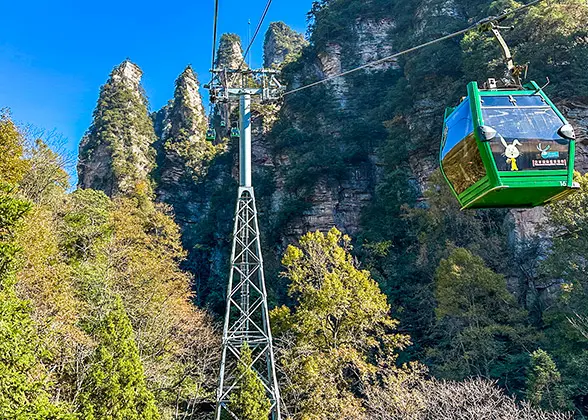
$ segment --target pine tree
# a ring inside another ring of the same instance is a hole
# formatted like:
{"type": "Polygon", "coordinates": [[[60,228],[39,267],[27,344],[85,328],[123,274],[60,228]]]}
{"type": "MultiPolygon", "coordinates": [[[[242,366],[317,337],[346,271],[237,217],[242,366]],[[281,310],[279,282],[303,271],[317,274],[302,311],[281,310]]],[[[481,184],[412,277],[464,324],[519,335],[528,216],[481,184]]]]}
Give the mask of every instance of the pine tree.
{"type": "Polygon", "coordinates": [[[237,371],[240,378],[237,382],[237,390],[231,395],[229,407],[232,412],[241,420],[267,420],[271,409],[271,403],[267,397],[265,389],[261,380],[252,367],[253,363],[252,350],[245,342],[241,350],[241,362],[238,367],[237,371]]]}
{"type": "Polygon", "coordinates": [[[155,420],[160,418],[153,395],[146,387],[144,372],[139,356],[138,348],[134,339],[131,325],[120,298],[117,298],[112,309],[102,322],[97,326],[95,334],[99,344],[89,362],[91,364],[88,375],[83,386],[83,392],[79,399],[84,420],[92,420],[110,419],[115,420],[155,420]]]}
{"type": "Polygon", "coordinates": [[[561,381],[561,376],[554,361],[548,353],[541,348],[531,354],[531,367],[527,377],[527,398],[534,407],[541,407],[550,409],[561,408],[565,405],[564,400],[564,396],[560,385],[561,381]]]}

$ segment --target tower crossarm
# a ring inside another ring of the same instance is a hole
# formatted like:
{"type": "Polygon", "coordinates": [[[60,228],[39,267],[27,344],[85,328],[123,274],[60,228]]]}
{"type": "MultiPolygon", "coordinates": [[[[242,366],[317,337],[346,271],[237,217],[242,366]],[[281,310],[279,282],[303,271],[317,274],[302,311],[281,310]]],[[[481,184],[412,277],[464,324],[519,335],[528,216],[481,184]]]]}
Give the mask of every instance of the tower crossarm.
{"type": "Polygon", "coordinates": [[[272,101],[277,100],[283,95],[285,88],[278,79],[279,71],[271,69],[238,69],[216,68],[211,70],[212,78],[210,83],[204,87],[210,89],[210,99],[212,103],[222,102],[228,102],[238,100],[240,96],[246,94],[260,97],[262,101],[272,101]]]}

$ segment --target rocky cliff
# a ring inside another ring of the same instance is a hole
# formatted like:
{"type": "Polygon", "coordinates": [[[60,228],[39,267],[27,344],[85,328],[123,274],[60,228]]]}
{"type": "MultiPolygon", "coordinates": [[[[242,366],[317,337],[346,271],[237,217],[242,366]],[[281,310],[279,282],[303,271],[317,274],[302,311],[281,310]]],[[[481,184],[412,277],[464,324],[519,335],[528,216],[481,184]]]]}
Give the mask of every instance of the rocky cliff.
{"type": "Polygon", "coordinates": [[[239,66],[247,67],[246,63],[243,62],[243,51],[240,37],[236,34],[226,33],[221,36],[219,43],[216,60],[216,67],[219,68],[235,69],[241,67],[239,66]]]}
{"type": "MultiPolygon", "coordinates": [[[[497,259],[494,267],[516,278],[525,274],[504,266],[501,241],[510,242],[512,249],[536,235],[543,220],[542,211],[458,213],[452,200],[431,201],[430,196],[442,188],[436,183],[437,153],[444,108],[455,103],[464,94],[466,82],[493,74],[496,51],[479,46],[489,42],[478,34],[469,38],[447,42],[292,95],[279,105],[253,104],[254,139],[253,144],[254,180],[258,197],[270,287],[278,300],[283,291],[276,279],[279,257],[285,246],[309,230],[326,230],[334,225],[360,239],[358,250],[371,255],[373,247],[392,247],[373,263],[388,283],[388,293],[402,289],[409,278],[428,281],[444,247],[433,256],[429,243],[434,240],[475,248],[482,245],[465,228],[496,235],[496,250],[478,251],[485,257],[497,259]],[[446,220],[436,219],[439,210],[446,220]],[[435,233],[429,226],[437,222],[435,233]]],[[[189,67],[178,77],[174,99],[153,117],[159,140],[155,144],[158,165],[154,175],[158,199],[171,204],[184,233],[184,244],[190,253],[188,265],[195,276],[199,302],[222,308],[237,172],[236,145],[227,138],[230,125],[237,122],[236,106],[216,106],[212,121],[219,135],[213,145],[202,140],[206,124],[196,78],[189,67]]],[[[334,3],[317,3],[312,12],[312,33],[309,43],[281,23],[271,25],[264,47],[266,65],[283,66],[283,80],[291,89],[321,79],[461,28],[490,12],[486,1],[472,9],[466,1],[388,2],[377,0],[360,3],[344,0],[334,3]]],[[[109,149],[91,141],[95,123],[82,143],[80,184],[109,190],[109,149]]],[[[578,129],[579,171],[588,169],[586,135],[588,120],[587,93],[572,94],[554,81],[553,96],[578,129]]],[[[237,35],[222,36],[216,63],[221,68],[234,68],[242,63],[242,47],[237,35]]],[[[516,52],[531,62],[539,52],[521,41],[532,36],[536,23],[533,16],[521,19],[516,52]]],[[[566,63],[547,69],[537,61],[534,77],[566,71],[566,63]]],[[[136,172],[144,175],[149,165],[141,165],[136,172]]],[[[115,84],[120,76],[114,74],[109,83],[115,84]]],[[[138,78],[133,86],[138,93],[138,78]]],[[[144,150],[138,145],[130,150],[144,150]]]]}
{"type": "Polygon", "coordinates": [[[285,63],[295,60],[301,53],[304,47],[308,44],[303,35],[294,31],[283,22],[272,22],[269,27],[266,33],[264,43],[264,67],[269,68],[281,67],[285,63]]]}
{"type": "Polygon", "coordinates": [[[170,203],[180,202],[185,203],[188,197],[182,196],[193,183],[197,183],[205,175],[210,162],[221,148],[216,147],[206,140],[205,135],[208,124],[199,90],[199,81],[189,65],[177,79],[173,100],[155,116],[158,138],[156,147],[158,154],[158,164],[155,178],[159,200],[170,203]]]}
{"type": "Polygon", "coordinates": [[[127,59],[114,69],[105,85],[101,89],[100,96],[93,117],[92,125],[80,143],[78,168],[79,188],[91,188],[104,191],[111,196],[130,193],[138,188],[150,190],[148,179],[155,163],[155,153],[151,146],[155,140],[155,134],[147,109],[147,102],[140,84],[142,75],[141,68],[127,59]]]}

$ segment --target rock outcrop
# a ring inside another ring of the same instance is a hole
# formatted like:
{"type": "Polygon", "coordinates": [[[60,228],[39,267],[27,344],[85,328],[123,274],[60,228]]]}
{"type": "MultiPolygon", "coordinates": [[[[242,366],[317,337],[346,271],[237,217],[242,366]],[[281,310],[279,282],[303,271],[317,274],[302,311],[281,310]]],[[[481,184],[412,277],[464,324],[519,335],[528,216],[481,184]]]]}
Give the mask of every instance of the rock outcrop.
{"type": "Polygon", "coordinates": [[[245,68],[247,67],[246,63],[243,63],[243,50],[240,37],[235,34],[228,33],[221,36],[217,53],[216,62],[216,67],[219,68],[235,69],[241,66],[245,68]]]}
{"type": "Polygon", "coordinates": [[[175,189],[185,175],[189,175],[189,178],[196,179],[204,174],[208,163],[215,155],[216,149],[205,137],[207,126],[207,120],[199,90],[199,81],[189,65],[177,79],[173,101],[163,109],[164,114],[162,120],[157,126],[158,135],[161,140],[158,163],[159,176],[158,181],[158,191],[162,191],[160,197],[165,202],[168,186],[175,189]]]}
{"type": "MultiPolygon", "coordinates": [[[[257,103],[253,105],[253,157],[254,179],[271,289],[271,270],[277,274],[279,257],[285,246],[310,230],[329,230],[333,225],[356,237],[364,234],[370,221],[365,219],[366,210],[376,202],[393,203],[394,209],[381,210],[381,218],[400,218],[406,205],[427,209],[425,190],[430,187],[429,177],[438,168],[437,155],[444,107],[459,99],[464,92],[462,60],[466,60],[460,45],[456,42],[433,47],[424,54],[416,54],[381,63],[366,70],[287,97],[283,104],[270,105],[257,103]],[[407,197],[421,196],[412,201],[407,197]]],[[[157,198],[173,207],[178,222],[182,227],[184,244],[190,254],[187,266],[195,274],[198,299],[218,309],[222,307],[237,180],[237,144],[228,138],[230,124],[238,120],[236,104],[217,104],[212,118],[219,137],[213,144],[205,141],[206,120],[194,72],[188,67],[178,79],[173,100],[152,117],[157,135],[157,168],[154,174],[157,198]]],[[[429,0],[415,5],[406,5],[401,18],[387,9],[372,9],[372,2],[361,2],[351,18],[340,18],[335,27],[329,18],[347,13],[335,3],[323,12],[318,11],[315,29],[321,35],[305,46],[304,39],[281,23],[272,24],[264,47],[266,66],[279,66],[297,56],[283,74],[290,88],[313,82],[386,56],[407,46],[445,34],[452,27],[463,27],[469,18],[464,0],[429,0]],[[320,13],[333,13],[323,22],[320,13]]],[[[80,185],[104,190],[111,194],[126,190],[152,169],[149,134],[128,134],[136,125],[117,123],[108,136],[103,135],[106,124],[102,105],[111,100],[107,93],[118,87],[140,103],[140,69],[126,61],[113,74],[103,90],[94,123],[81,145],[80,162],[80,185]],[[118,178],[115,162],[125,162],[131,175],[118,178]]],[[[538,235],[544,218],[542,210],[526,211],[512,211],[504,223],[515,253],[522,243],[531,241],[538,235]]],[[[581,99],[559,104],[578,130],[578,170],[588,170],[588,107],[581,99]]],[[[225,34],[221,39],[216,64],[220,68],[236,68],[243,63],[241,43],[237,35],[225,34]]],[[[135,117],[138,108],[133,106],[127,114],[135,117]]],[[[119,104],[117,114],[128,109],[119,104]]],[[[412,252],[419,252],[416,242],[412,252]]]]}
{"type": "Polygon", "coordinates": [[[142,71],[138,66],[127,59],[114,69],[107,83],[102,87],[92,124],[80,144],[78,167],[78,187],[101,190],[111,196],[131,193],[138,189],[149,190],[149,175],[155,164],[154,152],[151,146],[155,140],[155,135],[147,109],[147,101],[140,86],[142,71]]]}
{"type": "Polygon", "coordinates": [[[264,45],[264,68],[276,68],[281,66],[285,63],[296,59],[308,43],[305,39],[303,35],[293,30],[283,22],[272,22],[265,36],[264,45]]]}

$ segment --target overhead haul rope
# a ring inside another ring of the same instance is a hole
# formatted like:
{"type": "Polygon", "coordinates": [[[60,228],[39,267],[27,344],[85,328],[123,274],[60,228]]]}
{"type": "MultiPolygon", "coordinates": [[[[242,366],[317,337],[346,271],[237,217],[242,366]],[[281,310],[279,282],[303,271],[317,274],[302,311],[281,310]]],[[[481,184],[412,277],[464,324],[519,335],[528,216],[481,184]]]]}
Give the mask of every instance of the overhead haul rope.
{"type": "Polygon", "coordinates": [[[262,27],[264,21],[266,17],[271,5],[273,0],[268,0],[266,4],[265,8],[259,21],[255,31],[243,55],[243,60],[239,66],[238,71],[240,71],[245,63],[247,55],[248,55],[262,27]]]}
{"type": "Polygon", "coordinates": [[[219,0],[215,0],[214,16],[213,27],[213,34],[212,55],[212,60],[211,69],[215,68],[216,54],[217,32],[218,22],[219,0]]]}
{"type": "Polygon", "coordinates": [[[459,31],[436,39],[408,49],[374,61],[347,71],[337,74],[307,85],[287,91],[282,95],[286,96],[333,80],[356,72],[385,62],[443,41],[457,37],[477,28],[490,22],[499,21],[512,15],[517,14],[523,10],[533,6],[542,1],[543,0],[536,0],[515,9],[504,13],[498,16],[488,17],[476,23],[465,29],[459,31]]]}

